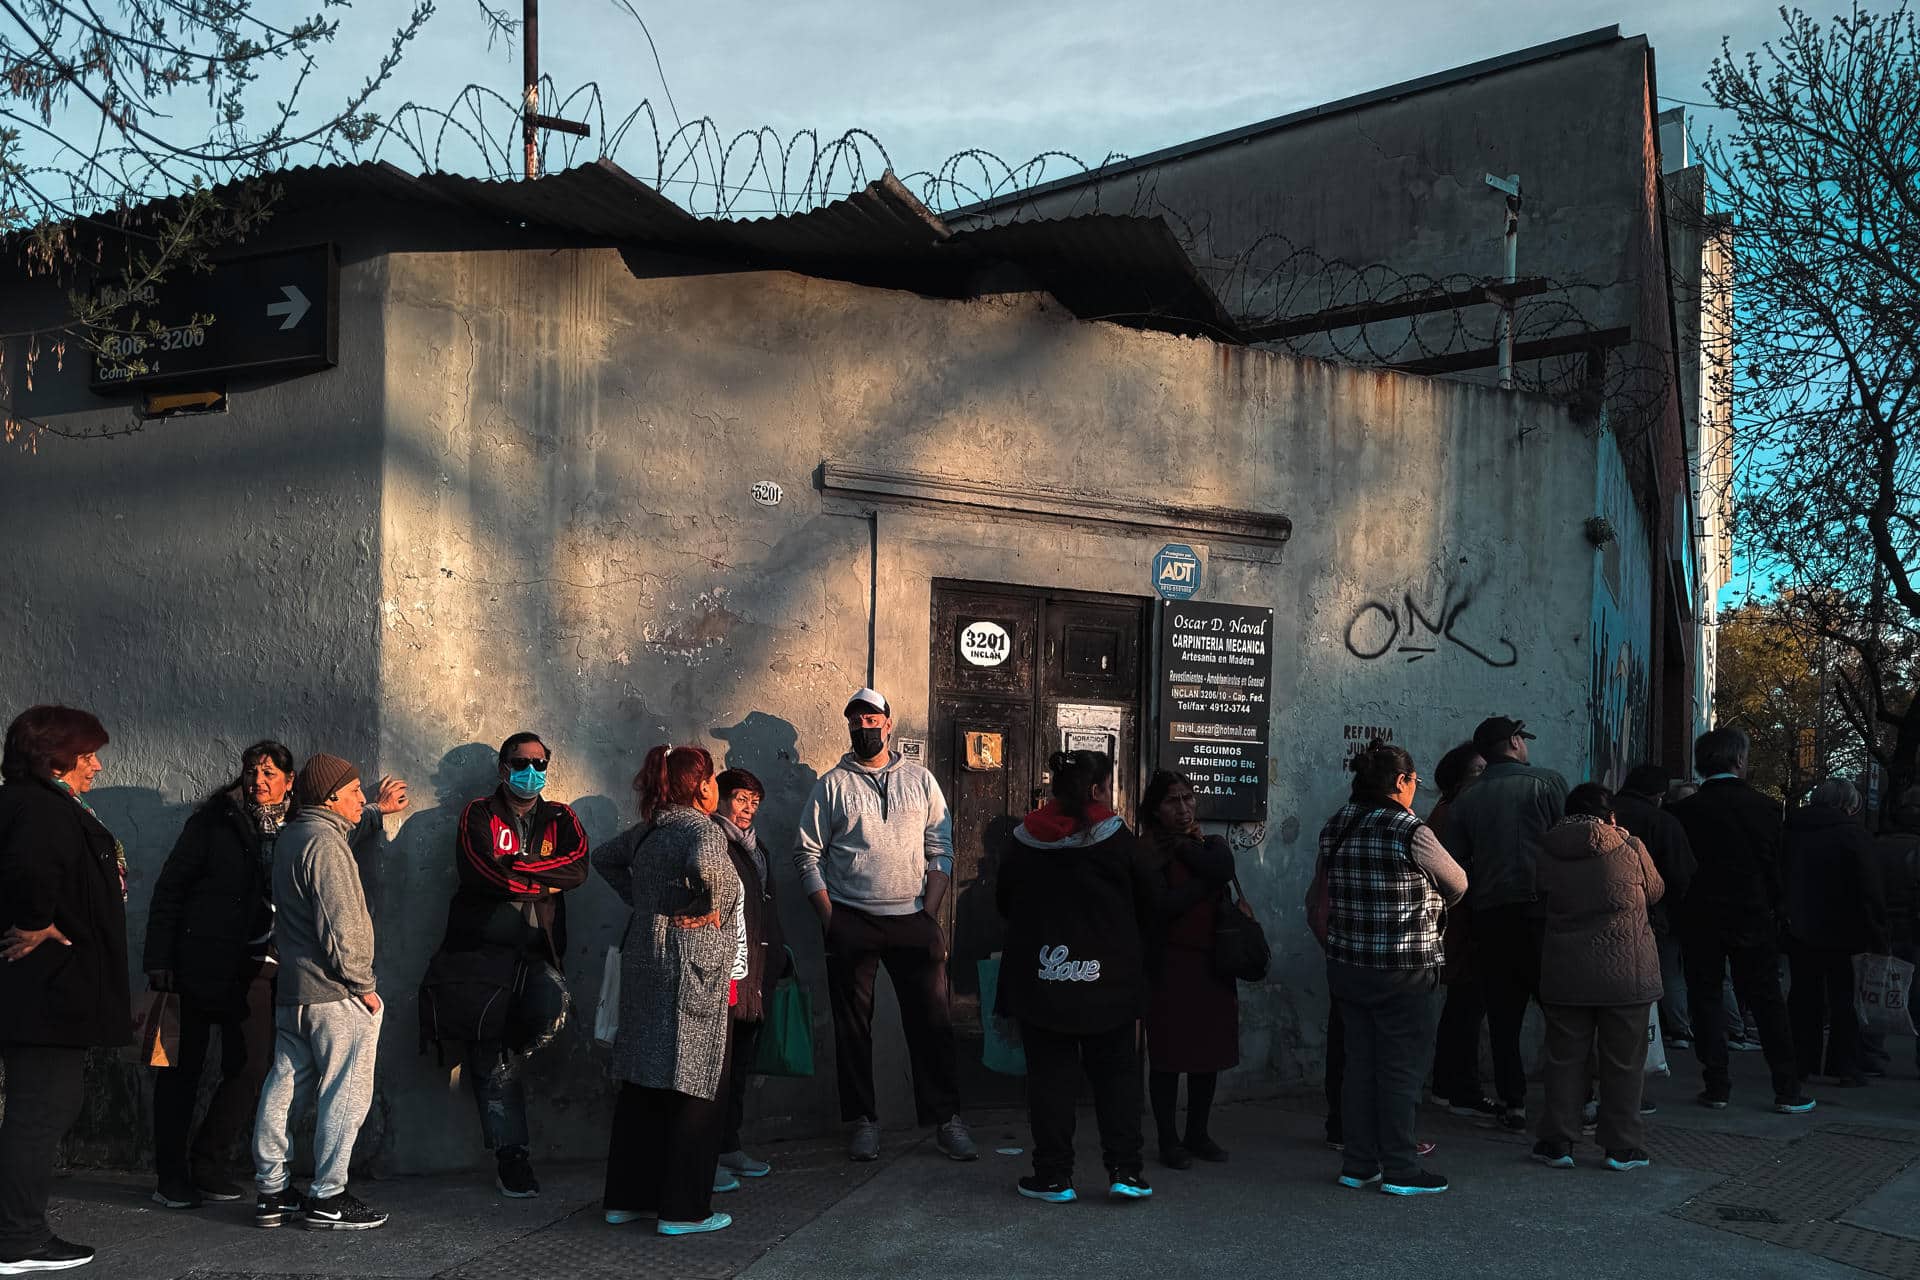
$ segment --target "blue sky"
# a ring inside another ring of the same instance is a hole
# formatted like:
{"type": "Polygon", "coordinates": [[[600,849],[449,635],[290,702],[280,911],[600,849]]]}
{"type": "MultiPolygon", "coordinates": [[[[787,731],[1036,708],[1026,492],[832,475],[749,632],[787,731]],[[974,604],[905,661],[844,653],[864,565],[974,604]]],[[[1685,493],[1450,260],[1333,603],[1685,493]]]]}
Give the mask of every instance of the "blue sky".
{"type": "MultiPolygon", "coordinates": [[[[1133,154],[1610,23],[1653,40],[1662,94],[1695,101],[1722,34],[1749,49],[1779,30],[1777,11],[1767,3],[1696,0],[1691,4],[1558,2],[1359,0],[1337,5],[1219,0],[1175,6],[1160,0],[1057,0],[1047,5],[984,0],[961,6],[819,0],[803,6],[728,1],[667,5],[630,0],[651,31],[682,119],[711,115],[724,135],[765,125],[785,136],[810,127],[829,137],[855,127],[875,134],[901,173],[932,167],[956,151],[979,146],[1014,162],[1051,148],[1097,163],[1109,150],[1133,154]]],[[[664,107],[652,53],[623,0],[543,0],[542,66],[561,88],[598,80],[610,111],[621,115],[645,97],[664,107]]],[[[440,10],[381,104],[449,104],[469,81],[517,94],[519,49],[489,43],[469,0],[439,0],[440,10]]],[[[344,93],[388,39],[386,6],[363,0],[344,14],[341,40],[326,56],[319,92],[344,93]]],[[[637,151],[633,170],[652,169],[652,138],[632,136],[620,154],[637,151]]]]}

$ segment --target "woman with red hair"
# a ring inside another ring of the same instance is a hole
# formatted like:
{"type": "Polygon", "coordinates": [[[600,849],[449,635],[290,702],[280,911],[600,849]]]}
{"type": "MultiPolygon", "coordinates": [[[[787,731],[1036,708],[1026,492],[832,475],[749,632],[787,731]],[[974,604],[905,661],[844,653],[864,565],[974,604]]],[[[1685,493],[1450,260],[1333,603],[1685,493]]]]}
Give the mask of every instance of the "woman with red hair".
{"type": "Polygon", "coordinates": [[[0,762],[0,960],[0,1061],[5,1067],[5,1111],[0,1123],[0,1273],[76,1268],[91,1262],[95,1250],[54,1236],[45,1216],[57,1146],[81,1108],[86,1049],[125,1045],[132,1037],[125,917],[126,877],[124,852],[84,798],[102,767],[97,755],[110,739],[97,718],[84,710],[43,704],[26,710],[8,726],[0,762]]]}
{"type": "Polygon", "coordinates": [[[593,852],[592,864],[633,911],[622,950],[620,1020],[609,1068],[620,1087],[610,1141],[603,1211],[610,1224],[656,1215],[659,1235],[680,1235],[721,1230],[731,1224],[731,1215],[710,1211],[724,1122],[733,975],[743,960],[742,887],[729,856],[726,839],[710,816],[717,807],[718,790],[712,756],[701,747],[659,746],[650,751],[635,781],[642,822],[593,852]]]}

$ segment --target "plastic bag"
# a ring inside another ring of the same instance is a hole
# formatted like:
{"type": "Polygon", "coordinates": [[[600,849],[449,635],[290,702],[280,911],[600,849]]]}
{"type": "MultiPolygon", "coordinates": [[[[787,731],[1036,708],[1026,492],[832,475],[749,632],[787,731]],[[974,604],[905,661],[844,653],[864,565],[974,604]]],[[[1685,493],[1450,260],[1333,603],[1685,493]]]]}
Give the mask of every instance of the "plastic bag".
{"type": "Polygon", "coordinates": [[[1914,969],[1913,964],[1889,955],[1868,953],[1853,955],[1855,979],[1855,1012],[1865,1033],[1903,1036],[1915,1034],[1909,1005],[1914,969]]]}
{"type": "Polygon", "coordinates": [[[1000,1074],[1023,1076],[1027,1071],[1024,1047],[1006,1033],[1002,1017],[996,1013],[1001,956],[996,953],[977,962],[980,999],[983,1065],[1000,1074]]]}
{"type": "Polygon", "coordinates": [[[1659,1023],[1657,1004],[1650,1004],[1648,1010],[1648,1048],[1644,1069],[1645,1075],[1670,1076],[1670,1068],[1659,1023]]]}
{"type": "Polygon", "coordinates": [[[622,954],[618,947],[609,946],[606,950],[594,1027],[594,1039],[597,1044],[612,1047],[619,1033],[622,954]]]}

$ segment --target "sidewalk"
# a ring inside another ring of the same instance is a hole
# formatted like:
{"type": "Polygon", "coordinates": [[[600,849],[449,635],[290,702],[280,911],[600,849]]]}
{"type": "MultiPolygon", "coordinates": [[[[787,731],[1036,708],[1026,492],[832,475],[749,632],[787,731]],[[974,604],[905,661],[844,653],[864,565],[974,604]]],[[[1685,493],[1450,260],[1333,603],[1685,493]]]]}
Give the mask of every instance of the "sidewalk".
{"type": "Polygon", "coordinates": [[[1652,1081],[1651,1169],[1622,1174],[1603,1171],[1587,1146],[1575,1171],[1549,1171],[1527,1161],[1528,1140],[1425,1108],[1421,1132],[1441,1144],[1430,1164],[1453,1178],[1452,1192],[1408,1201],[1334,1186],[1337,1158],[1322,1147],[1318,1096],[1299,1092],[1222,1108],[1214,1131],[1233,1151],[1231,1163],[1181,1173],[1149,1165],[1157,1195],[1148,1203],[1108,1203],[1094,1180],[1100,1170],[1090,1115],[1082,1115],[1082,1202],[1057,1206],[1019,1199],[1012,1189],[1028,1158],[996,1153],[1029,1142],[1016,1115],[977,1117],[980,1162],[950,1163],[917,1133],[898,1133],[875,1165],[848,1164],[837,1140],[766,1148],[777,1172],[719,1200],[738,1225],[714,1236],[661,1240],[643,1222],[611,1229],[598,1218],[599,1166],[542,1167],[542,1199],[504,1201],[483,1174],[356,1183],[355,1192],[394,1215],[389,1227],[365,1234],[252,1229],[247,1204],[171,1213],[146,1202],[150,1179],[131,1175],[74,1175],[56,1186],[57,1230],[101,1249],[90,1274],[122,1280],[315,1280],[331,1276],[457,1280],[694,1278],[772,1280],[872,1275],[886,1280],[1303,1274],[1318,1276],[1737,1276],[1768,1280],[1920,1276],[1920,1098],[1910,1054],[1895,1063],[1895,1076],[1864,1090],[1814,1089],[1822,1106],[1807,1118],[1773,1115],[1759,1054],[1736,1054],[1734,1105],[1723,1113],[1698,1108],[1692,1055],[1674,1054],[1679,1079],[1652,1081]]]}

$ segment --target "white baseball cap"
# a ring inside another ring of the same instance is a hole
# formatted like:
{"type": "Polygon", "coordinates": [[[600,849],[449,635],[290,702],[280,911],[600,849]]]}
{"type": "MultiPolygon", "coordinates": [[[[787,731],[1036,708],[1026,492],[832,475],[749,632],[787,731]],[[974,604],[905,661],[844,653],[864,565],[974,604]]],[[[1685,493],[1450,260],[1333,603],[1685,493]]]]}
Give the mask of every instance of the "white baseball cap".
{"type": "Polygon", "coordinates": [[[868,711],[876,711],[883,715],[890,715],[890,706],[881,694],[870,688],[862,688],[853,693],[842,714],[849,716],[856,714],[856,709],[863,708],[868,711]]]}

